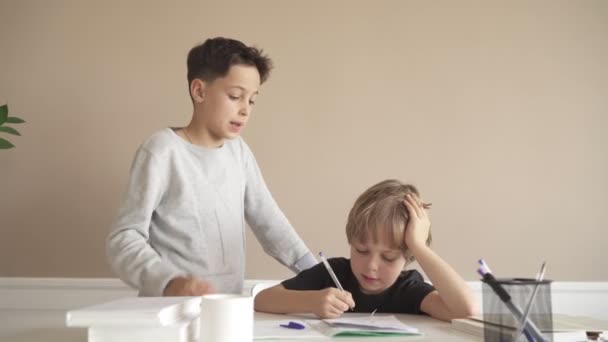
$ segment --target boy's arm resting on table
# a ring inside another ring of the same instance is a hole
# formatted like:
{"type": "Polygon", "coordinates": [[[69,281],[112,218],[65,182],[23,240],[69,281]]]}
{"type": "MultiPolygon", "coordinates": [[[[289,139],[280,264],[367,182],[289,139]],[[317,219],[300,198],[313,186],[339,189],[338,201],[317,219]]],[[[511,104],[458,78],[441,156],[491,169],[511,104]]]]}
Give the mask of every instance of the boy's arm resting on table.
{"type": "Polygon", "coordinates": [[[348,310],[350,306],[354,306],[354,302],[350,293],[331,287],[321,290],[288,290],[281,283],[270,288],[264,290],[257,294],[254,300],[254,307],[256,311],[280,314],[303,313],[313,313],[317,316],[323,318],[334,318],[338,317],[344,312],[348,310]]]}
{"type": "Polygon", "coordinates": [[[414,253],[416,259],[431,281],[436,290],[430,293],[422,300],[420,309],[431,316],[443,320],[448,321],[457,318],[463,318],[475,315],[478,311],[478,305],[471,289],[455,270],[433,251],[425,245],[420,247],[414,253]]]}
{"type": "Polygon", "coordinates": [[[256,295],[254,299],[254,307],[256,311],[281,314],[296,313],[303,313],[312,312],[311,299],[312,294],[317,291],[301,291],[287,290],[281,283],[263,290],[256,295]]]}
{"type": "Polygon", "coordinates": [[[164,179],[162,171],[154,161],[154,156],[144,149],[139,149],[132,164],[128,188],[118,215],[106,240],[106,253],[109,264],[115,273],[126,283],[139,290],[141,294],[148,296],[162,296],[167,283],[172,279],[180,275],[179,271],[161,259],[157,252],[148,244],[150,222],[154,209],[160,201],[164,179]]]}
{"type": "Polygon", "coordinates": [[[266,184],[253,154],[245,142],[241,140],[243,149],[243,157],[245,161],[246,184],[245,193],[245,217],[258,241],[262,246],[265,252],[296,273],[316,265],[317,261],[288,220],[275,201],[266,184]]]}

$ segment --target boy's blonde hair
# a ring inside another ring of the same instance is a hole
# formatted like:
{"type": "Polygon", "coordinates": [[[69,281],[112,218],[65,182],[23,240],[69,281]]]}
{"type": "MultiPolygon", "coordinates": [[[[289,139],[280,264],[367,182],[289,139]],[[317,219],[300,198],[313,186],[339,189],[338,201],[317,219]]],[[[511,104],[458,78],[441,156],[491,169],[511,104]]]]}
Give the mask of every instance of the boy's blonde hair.
{"type": "MultiPolygon", "coordinates": [[[[407,194],[412,193],[419,199],[419,193],[415,185],[405,184],[397,180],[389,179],[373,185],[357,198],[349,214],[346,229],[346,233],[349,244],[355,241],[366,242],[370,237],[375,244],[381,239],[388,242],[391,247],[402,250],[407,261],[411,262],[415,259],[409,252],[404,240],[405,229],[409,218],[409,213],[404,203],[407,194]]],[[[432,239],[430,231],[426,242],[429,246],[432,239]]],[[[429,208],[431,204],[421,203],[424,208],[429,208]]]]}

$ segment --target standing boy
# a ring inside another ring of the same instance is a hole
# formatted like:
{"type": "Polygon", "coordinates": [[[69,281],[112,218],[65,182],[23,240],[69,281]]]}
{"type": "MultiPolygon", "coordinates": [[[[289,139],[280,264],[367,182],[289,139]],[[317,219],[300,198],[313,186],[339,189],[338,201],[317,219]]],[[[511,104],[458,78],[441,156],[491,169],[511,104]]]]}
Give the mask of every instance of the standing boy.
{"type": "Polygon", "coordinates": [[[232,39],[212,38],[193,48],[189,53],[187,61],[189,90],[193,105],[193,115],[190,123],[184,128],[166,128],[152,135],[138,149],[132,165],[127,193],[107,240],[107,255],[112,268],[123,281],[136,288],[145,296],[177,295],[194,296],[212,292],[239,293],[242,288],[245,271],[245,221],[249,225],[267,253],[297,273],[314,265],[316,261],[276,203],[268,190],[254,156],[240,135],[250,117],[261,84],[268,78],[272,65],[271,60],[259,50],[232,39]]]}

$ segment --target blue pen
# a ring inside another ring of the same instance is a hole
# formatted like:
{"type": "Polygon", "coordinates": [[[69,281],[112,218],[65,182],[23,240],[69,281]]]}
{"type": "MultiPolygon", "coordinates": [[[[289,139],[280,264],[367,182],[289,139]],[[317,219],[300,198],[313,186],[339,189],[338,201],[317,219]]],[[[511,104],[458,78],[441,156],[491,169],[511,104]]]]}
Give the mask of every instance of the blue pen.
{"type": "Polygon", "coordinates": [[[287,324],[280,324],[280,327],[284,327],[284,328],[300,330],[304,329],[306,327],[302,324],[297,322],[291,321],[287,324]]]}
{"type": "MultiPolygon", "coordinates": [[[[478,261],[481,266],[478,272],[501,300],[511,312],[517,321],[521,321],[523,317],[523,314],[519,308],[511,301],[511,297],[508,293],[498,282],[491,272],[489,267],[482,258],[478,261]]],[[[542,334],[533,322],[526,318],[523,329],[523,332],[529,342],[537,341],[538,342],[544,342],[545,340],[542,334]]]]}

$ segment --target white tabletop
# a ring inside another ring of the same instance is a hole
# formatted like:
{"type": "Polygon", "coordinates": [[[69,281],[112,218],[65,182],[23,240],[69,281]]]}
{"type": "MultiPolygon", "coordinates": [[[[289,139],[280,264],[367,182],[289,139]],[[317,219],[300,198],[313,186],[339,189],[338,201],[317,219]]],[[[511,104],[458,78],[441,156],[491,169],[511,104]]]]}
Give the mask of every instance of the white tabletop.
{"type": "MultiPolygon", "coordinates": [[[[0,342],[36,342],[40,341],[51,342],[87,342],[87,331],[83,328],[71,328],[65,327],[65,311],[55,310],[12,310],[8,311],[0,311],[0,342]]],[[[396,315],[400,320],[409,325],[417,328],[426,335],[422,337],[393,337],[371,338],[367,337],[351,338],[340,337],[334,340],[342,342],[371,341],[397,341],[412,340],[457,342],[464,341],[481,341],[481,339],[458,331],[450,327],[449,323],[439,321],[425,316],[403,315],[396,315]]],[[[255,313],[256,320],[283,320],[291,316],[255,313]]],[[[298,341],[303,342],[303,338],[295,340],[272,340],[278,342],[298,341]]]]}

